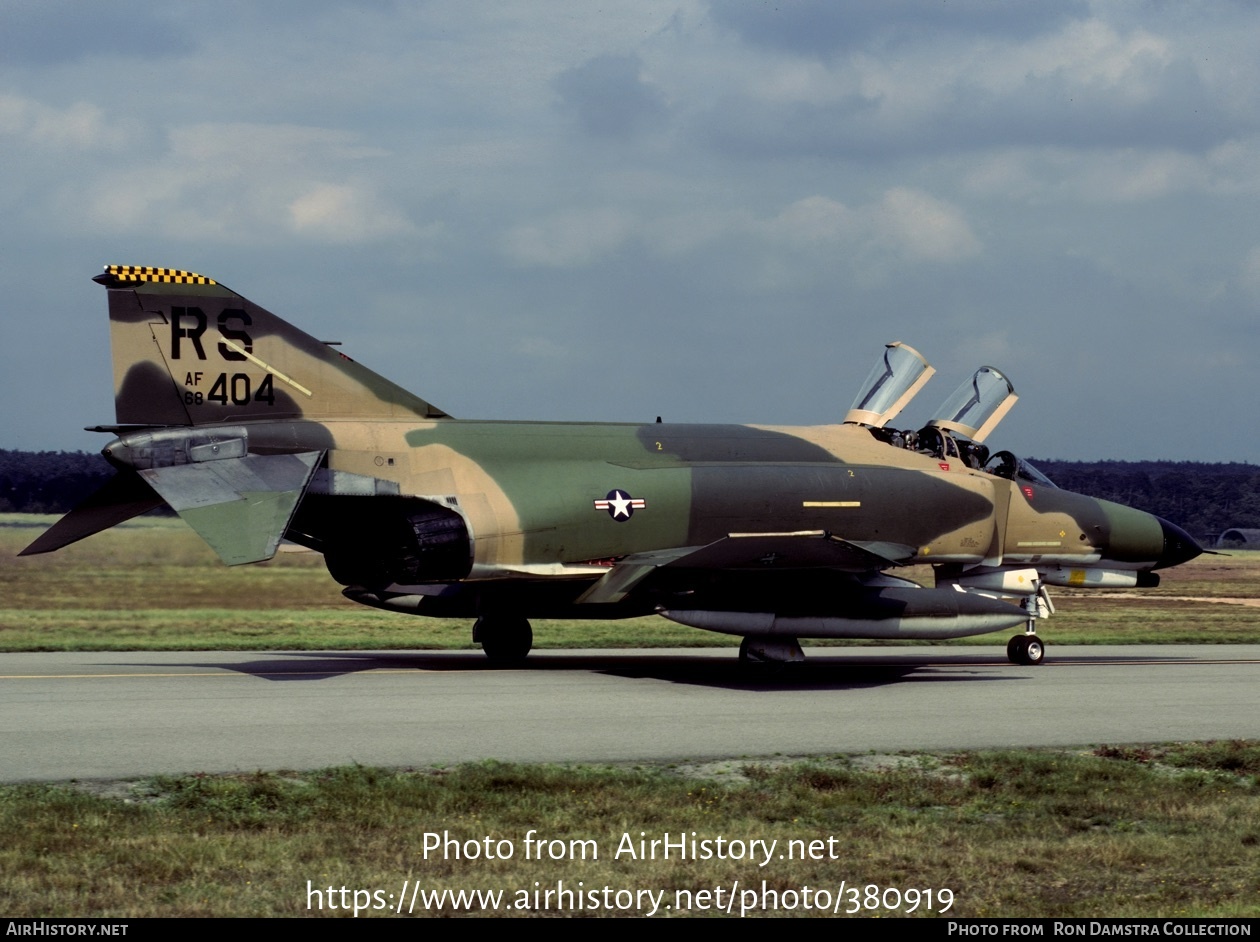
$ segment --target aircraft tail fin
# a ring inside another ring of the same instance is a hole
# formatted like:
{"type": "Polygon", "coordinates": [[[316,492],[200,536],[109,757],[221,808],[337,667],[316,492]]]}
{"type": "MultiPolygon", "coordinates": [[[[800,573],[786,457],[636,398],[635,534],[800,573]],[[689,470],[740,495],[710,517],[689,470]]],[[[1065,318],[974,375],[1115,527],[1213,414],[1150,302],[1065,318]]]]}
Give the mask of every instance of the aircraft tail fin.
{"type": "Polygon", "coordinates": [[[264,419],[446,418],[444,411],[396,385],[208,277],[176,269],[111,265],[93,279],[108,289],[115,386],[116,416],[119,425],[158,426],[197,426],[264,419]]]}

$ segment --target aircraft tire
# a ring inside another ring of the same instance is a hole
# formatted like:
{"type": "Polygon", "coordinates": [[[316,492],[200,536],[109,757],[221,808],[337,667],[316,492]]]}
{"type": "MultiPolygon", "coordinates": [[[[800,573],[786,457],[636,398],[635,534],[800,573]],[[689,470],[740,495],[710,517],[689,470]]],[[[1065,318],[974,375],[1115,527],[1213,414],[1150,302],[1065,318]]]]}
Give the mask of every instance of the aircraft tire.
{"type": "Polygon", "coordinates": [[[1028,666],[1037,666],[1043,662],[1045,654],[1045,645],[1035,634],[1029,635],[1016,635],[1008,642],[1007,651],[1008,659],[1013,663],[1028,666]]]}
{"type": "Polygon", "coordinates": [[[475,633],[487,658],[494,664],[513,664],[523,662],[532,648],[532,629],[528,620],[518,616],[498,615],[500,616],[483,616],[479,618],[475,627],[475,633]]]}

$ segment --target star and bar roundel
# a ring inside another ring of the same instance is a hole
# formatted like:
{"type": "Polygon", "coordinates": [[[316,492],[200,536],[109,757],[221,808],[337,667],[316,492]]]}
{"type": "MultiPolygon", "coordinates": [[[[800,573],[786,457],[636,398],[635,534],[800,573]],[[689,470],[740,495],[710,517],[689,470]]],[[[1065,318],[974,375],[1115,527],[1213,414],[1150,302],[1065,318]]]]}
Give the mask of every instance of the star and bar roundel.
{"type": "Polygon", "coordinates": [[[595,499],[593,503],[596,510],[606,510],[612,519],[619,522],[629,520],[635,510],[640,510],[646,508],[646,500],[642,498],[634,498],[622,489],[612,489],[604,499],[595,499]]]}

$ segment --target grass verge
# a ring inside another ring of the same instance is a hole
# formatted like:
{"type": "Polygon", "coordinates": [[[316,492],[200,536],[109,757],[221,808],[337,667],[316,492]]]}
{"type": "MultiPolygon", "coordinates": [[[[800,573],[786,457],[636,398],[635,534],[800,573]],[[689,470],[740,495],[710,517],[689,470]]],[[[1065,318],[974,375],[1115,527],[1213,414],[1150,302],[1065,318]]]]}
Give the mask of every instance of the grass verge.
{"type": "Polygon", "coordinates": [[[971,916],[1254,916],[1260,913],[1260,744],[1228,742],[1097,748],[1091,752],[1007,751],[943,755],[834,757],[815,761],[738,761],[698,768],[521,766],[490,763],[426,770],[338,768],[311,773],[163,778],[128,784],[0,787],[0,906],[9,916],[198,916],[351,915],[357,889],[362,916],[392,915],[397,896],[418,885],[426,891],[480,891],[493,896],[433,903],[432,914],[533,915],[572,912],[641,915],[656,902],[658,915],[705,914],[719,886],[751,914],[817,915],[826,892],[827,913],[858,907],[860,915],[971,916]],[[707,841],[710,859],[641,856],[666,835],[707,841]],[[567,898],[533,894],[562,886],[600,894],[567,898]],[[447,838],[461,844],[456,854],[433,846],[447,838]],[[546,844],[526,844],[531,828],[546,844]]]}

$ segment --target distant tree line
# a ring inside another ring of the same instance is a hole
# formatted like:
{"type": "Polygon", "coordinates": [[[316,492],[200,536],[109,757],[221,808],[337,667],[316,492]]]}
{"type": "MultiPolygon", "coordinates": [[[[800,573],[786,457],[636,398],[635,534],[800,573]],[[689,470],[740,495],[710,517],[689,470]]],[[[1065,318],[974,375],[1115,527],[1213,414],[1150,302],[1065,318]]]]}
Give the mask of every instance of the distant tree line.
{"type": "Polygon", "coordinates": [[[64,513],[102,486],[115,472],[100,453],[54,451],[30,452],[0,449],[0,512],[64,513]]]}
{"type": "Polygon", "coordinates": [[[1162,461],[1115,461],[1071,462],[1032,458],[1032,463],[1062,488],[1123,504],[1164,517],[1200,539],[1215,537],[1227,528],[1260,528],[1260,466],[1242,463],[1209,463],[1162,461]]]}
{"type": "MultiPolygon", "coordinates": [[[[1229,527],[1260,528],[1260,466],[1236,463],[1222,464],[1162,461],[1109,461],[1079,462],[1033,459],[1033,464],[1063,488],[1131,506],[1169,519],[1200,539],[1213,537],[1229,527]]],[[[65,513],[105,483],[115,472],[101,455],[78,452],[27,452],[0,449],[0,512],[65,513]]]]}

